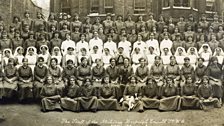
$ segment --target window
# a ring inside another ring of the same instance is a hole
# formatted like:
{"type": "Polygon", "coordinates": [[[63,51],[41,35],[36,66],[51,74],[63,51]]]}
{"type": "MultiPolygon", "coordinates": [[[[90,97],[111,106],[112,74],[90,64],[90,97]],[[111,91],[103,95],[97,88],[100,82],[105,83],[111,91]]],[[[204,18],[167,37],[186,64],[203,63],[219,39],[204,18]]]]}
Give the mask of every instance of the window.
{"type": "Polygon", "coordinates": [[[206,11],[209,11],[214,12],[215,10],[215,0],[206,0],[206,11]]]}
{"type": "Polygon", "coordinates": [[[61,11],[64,13],[70,14],[71,16],[71,0],[64,0],[62,1],[61,2],[61,11]]]}
{"type": "Polygon", "coordinates": [[[170,5],[169,4],[169,0],[163,0],[163,7],[169,7],[170,5]]]}
{"type": "Polygon", "coordinates": [[[174,0],[174,6],[187,7],[191,6],[190,5],[190,1],[188,0],[174,0]]]}
{"type": "Polygon", "coordinates": [[[92,13],[99,13],[99,0],[91,0],[91,4],[90,11],[92,13]]]}
{"type": "Polygon", "coordinates": [[[134,14],[144,14],[146,10],[146,0],[134,0],[134,14]]]}
{"type": "Polygon", "coordinates": [[[115,0],[104,0],[104,5],[105,13],[114,13],[114,5],[113,1],[115,0]]]}

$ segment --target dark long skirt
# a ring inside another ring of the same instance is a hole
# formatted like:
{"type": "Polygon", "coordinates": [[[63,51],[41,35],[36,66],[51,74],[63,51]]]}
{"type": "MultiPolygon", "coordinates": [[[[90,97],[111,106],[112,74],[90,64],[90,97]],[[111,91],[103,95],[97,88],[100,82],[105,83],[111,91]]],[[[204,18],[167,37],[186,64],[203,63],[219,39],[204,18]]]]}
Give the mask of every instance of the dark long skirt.
{"type": "Polygon", "coordinates": [[[118,105],[117,99],[98,99],[98,110],[120,110],[119,103],[118,105]]]}
{"type": "Polygon", "coordinates": [[[33,86],[33,90],[34,98],[36,99],[40,99],[40,92],[42,88],[44,83],[42,83],[38,81],[34,81],[33,86]]]}
{"type": "Polygon", "coordinates": [[[142,100],[144,108],[149,109],[158,109],[160,104],[160,101],[158,99],[148,98],[143,98],[140,100],[142,100]]]}
{"type": "Polygon", "coordinates": [[[62,111],[62,109],[60,103],[60,98],[62,98],[58,95],[55,95],[57,96],[46,97],[41,100],[42,109],[45,113],[47,111],[58,110],[62,111]]]}
{"type": "Polygon", "coordinates": [[[222,82],[220,81],[216,81],[218,82],[211,80],[210,81],[211,86],[212,84],[213,92],[213,97],[218,98],[222,98],[223,96],[223,91],[222,82]]]}
{"type": "Polygon", "coordinates": [[[220,108],[221,106],[221,105],[218,99],[216,98],[212,98],[211,100],[207,99],[203,100],[200,100],[199,103],[201,109],[206,110],[214,108],[220,108]]]}
{"type": "Polygon", "coordinates": [[[17,83],[19,82],[16,81],[12,83],[9,83],[5,81],[3,81],[4,91],[4,97],[8,98],[12,98],[16,95],[18,88],[17,83]]]}
{"type": "Polygon", "coordinates": [[[167,97],[160,100],[159,110],[166,111],[172,111],[176,110],[176,111],[180,109],[180,102],[181,104],[180,99],[181,101],[180,96],[170,96],[172,97],[167,97]]]}
{"type": "Polygon", "coordinates": [[[19,100],[21,101],[25,99],[29,99],[33,98],[33,83],[32,82],[26,83],[22,82],[18,82],[18,90],[19,100]]]}
{"type": "Polygon", "coordinates": [[[80,104],[80,110],[85,110],[83,111],[92,110],[97,110],[98,106],[98,101],[96,96],[92,96],[90,97],[80,97],[79,96],[78,101],[80,104]]]}
{"type": "Polygon", "coordinates": [[[80,110],[79,101],[78,103],[77,99],[67,98],[61,98],[61,107],[64,109],[76,112],[80,110]]]}
{"type": "Polygon", "coordinates": [[[181,108],[199,108],[199,98],[194,96],[182,96],[181,99],[181,108]]]}

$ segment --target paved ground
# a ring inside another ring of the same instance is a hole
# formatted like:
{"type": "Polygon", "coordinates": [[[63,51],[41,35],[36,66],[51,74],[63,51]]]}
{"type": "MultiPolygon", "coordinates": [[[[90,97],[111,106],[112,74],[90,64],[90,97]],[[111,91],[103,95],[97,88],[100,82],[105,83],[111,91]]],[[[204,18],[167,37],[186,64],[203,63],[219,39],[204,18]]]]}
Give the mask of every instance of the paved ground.
{"type": "Polygon", "coordinates": [[[85,112],[79,113],[75,113],[67,111],[61,112],[55,112],[41,113],[39,105],[33,104],[27,104],[23,105],[19,104],[5,104],[0,106],[0,117],[5,118],[4,120],[0,118],[0,126],[180,126],[224,126],[224,107],[220,109],[213,109],[209,111],[205,112],[200,110],[188,110],[177,112],[160,112],[156,110],[148,110],[143,113],[131,112],[109,111],[102,111],[95,113],[85,112]]]}

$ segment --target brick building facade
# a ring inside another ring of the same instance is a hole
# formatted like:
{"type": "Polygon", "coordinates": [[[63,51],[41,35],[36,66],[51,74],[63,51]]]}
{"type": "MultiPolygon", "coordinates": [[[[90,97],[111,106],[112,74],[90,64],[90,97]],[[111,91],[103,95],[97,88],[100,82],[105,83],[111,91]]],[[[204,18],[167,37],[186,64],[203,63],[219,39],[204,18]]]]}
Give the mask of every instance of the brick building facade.
{"type": "Polygon", "coordinates": [[[8,22],[9,24],[12,20],[13,16],[20,16],[18,17],[23,18],[24,14],[24,13],[27,9],[31,13],[31,17],[34,18],[36,17],[36,12],[40,11],[40,13],[42,9],[33,3],[32,0],[0,0],[0,8],[1,12],[0,17],[1,15],[3,19],[6,24],[9,25],[8,22]]]}
{"type": "Polygon", "coordinates": [[[91,16],[100,16],[105,17],[106,13],[110,13],[118,15],[122,15],[124,17],[128,16],[127,15],[127,14],[131,14],[135,17],[139,15],[144,15],[145,19],[147,17],[150,12],[154,13],[156,19],[162,14],[166,16],[170,16],[176,17],[181,15],[182,16],[188,16],[189,14],[193,14],[197,16],[201,16],[199,15],[207,12],[208,16],[212,15],[216,12],[220,15],[222,15],[224,5],[224,0],[51,0],[50,5],[50,11],[56,13],[65,12],[70,14],[73,15],[74,13],[78,13],[81,17],[86,15],[91,16]]]}

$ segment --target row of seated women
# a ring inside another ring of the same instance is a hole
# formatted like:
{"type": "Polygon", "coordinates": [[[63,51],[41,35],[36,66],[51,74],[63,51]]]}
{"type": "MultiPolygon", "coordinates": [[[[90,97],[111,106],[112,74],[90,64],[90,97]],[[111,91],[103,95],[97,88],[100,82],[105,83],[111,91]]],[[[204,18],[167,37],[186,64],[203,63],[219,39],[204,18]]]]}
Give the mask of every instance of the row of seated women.
{"type": "MultiPolygon", "coordinates": [[[[47,76],[50,75],[53,79],[54,84],[57,90],[57,94],[63,97],[66,95],[67,86],[69,85],[69,78],[74,75],[76,79],[77,86],[82,86],[86,79],[93,80],[93,87],[98,90],[102,85],[99,83],[103,80],[103,76],[108,75],[110,80],[110,84],[114,85],[115,93],[114,97],[118,100],[125,94],[125,90],[126,86],[129,82],[128,80],[131,75],[133,75],[133,69],[129,63],[129,58],[125,58],[124,65],[116,66],[116,59],[111,57],[110,61],[110,65],[105,69],[99,61],[96,66],[92,68],[87,63],[87,58],[81,58],[81,65],[75,68],[72,60],[67,60],[67,65],[63,70],[57,64],[57,58],[51,58],[49,66],[44,65],[44,58],[39,56],[38,63],[34,66],[34,72],[28,63],[29,59],[25,58],[22,59],[23,64],[19,68],[15,67],[13,58],[8,58],[8,63],[1,72],[1,77],[2,81],[1,88],[1,98],[11,98],[18,95],[19,100],[23,101],[30,98],[39,99],[41,96],[41,90],[43,86],[47,76]]],[[[200,85],[203,81],[203,77],[207,74],[209,77],[209,83],[212,87],[210,92],[214,98],[217,98],[219,103],[222,103],[223,94],[222,77],[222,67],[218,64],[218,60],[216,57],[212,57],[208,67],[203,66],[203,58],[198,59],[198,65],[195,70],[190,63],[190,59],[187,57],[184,58],[184,64],[181,68],[176,64],[176,60],[174,56],[170,56],[171,63],[165,67],[161,62],[161,59],[158,55],[155,59],[155,63],[151,66],[150,70],[146,65],[146,61],[143,57],[139,59],[140,63],[135,72],[136,78],[135,82],[137,82],[140,87],[144,86],[147,82],[149,76],[153,78],[155,83],[157,86],[159,96],[162,94],[164,85],[166,85],[166,77],[171,78],[173,81],[175,87],[181,89],[189,77],[197,84],[200,85]]],[[[125,96],[121,102],[127,98],[125,96]]]]}
{"type": "Polygon", "coordinates": [[[40,92],[41,98],[42,111],[46,112],[47,111],[60,110],[58,111],[68,110],[76,112],[85,111],[90,111],[95,112],[98,110],[110,110],[135,111],[142,112],[146,109],[157,109],[161,111],[179,111],[182,109],[200,109],[207,110],[215,107],[220,108],[221,104],[217,98],[213,97],[213,89],[207,76],[204,76],[201,83],[198,85],[196,85],[190,76],[189,76],[180,89],[176,87],[173,78],[166,78],[165,83],[162,87],[162,91],[158,93],[158,87],[155,80],[149,77],[146,82],[145,86],[139,86],[137,82],[137,78],[134,76],[130,76],[129,82],[125,87],[123,95],[121,99],[117,100],[115,97],[116,93],[116,85],[111,84],[108,76],[104,76],[101,87],[97,89],[95,89],[89,78],[84,81],[82,86],[78,86],[75,82],[75,78],[70,76],[66,91],[66,96],[62,97],[57,93],[57,89],[53,83],[52,77],[48,76],[46,82],[40,92]]]}

